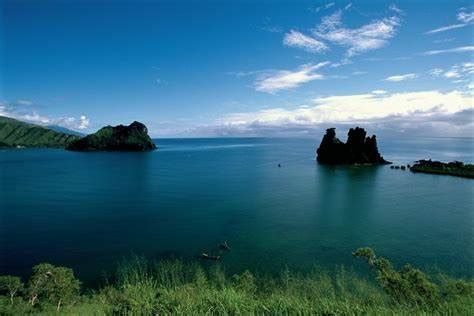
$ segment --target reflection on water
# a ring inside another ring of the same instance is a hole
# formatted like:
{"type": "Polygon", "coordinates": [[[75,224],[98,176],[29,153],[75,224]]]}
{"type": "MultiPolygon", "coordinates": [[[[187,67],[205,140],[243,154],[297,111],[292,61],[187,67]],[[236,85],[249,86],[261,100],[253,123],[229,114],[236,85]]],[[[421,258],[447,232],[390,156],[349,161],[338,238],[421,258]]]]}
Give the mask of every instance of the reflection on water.
{"type": "MultiPolygon", "coordinates": [[[[286,266],[302,270],[309,269],[315,262],[328,268],[340,263],[350,267],[355,264],[350,252],[361,246],[371,246],[398,264],[410,262],[420,266],[436,266],[459,275],[473,275],[473,181],[459,178],[428,175],[392,170],[387,166],[371,167],[340,167],[320,166],[313,160],[317,141],[300,139],[221,139],[171,140],[157,140],[160,150],[150,153],[77,153],[47,149],[1,151],[0,159],[0,273],[29,274],[32,264],[47,261],[74,267],[82,279],[90,281],[100,277],[102,270],[109,270],[117,260],[133,252],[156,258],[178,257],[192,260],[202,251],[213,251],[221,240],[228,240],[233,250],[224,256],[223,263],[228,271],[233,272],[247,268],[267,272],[277,271],[286,266]]],[[[453,154],[472,162],[472,143],[452,139],[414,142],[387,141],[379,145],[386,159],[399,163],[425,157],[423,153],[430,152],[435,159],[445,159],[453,154]]]]}

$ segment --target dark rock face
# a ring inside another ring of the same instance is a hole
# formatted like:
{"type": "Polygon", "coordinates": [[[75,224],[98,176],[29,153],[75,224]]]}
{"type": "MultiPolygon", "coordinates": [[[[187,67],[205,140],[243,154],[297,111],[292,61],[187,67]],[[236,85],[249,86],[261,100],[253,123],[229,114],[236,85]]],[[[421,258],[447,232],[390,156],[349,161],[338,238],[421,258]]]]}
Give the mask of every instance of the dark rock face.
{"type": "Polygon", "coordinates": [[[147,129],[145,125],[136,121],[128,126],[120,125],[114,127],[110,126],[104,127],[95,133],[87,136],[71,143],[66,149],[76,151],[148,151],[156,149],[156,146],[148,135],[147,129]]]}
{"type": "Polygon", "coordinates": [[[371,137],[366,137],[366,131],[362,128],[357,127],[349,129],[347,142],[343,143],[336,137],[335,128],[331,128],[327,130],[317,151],[317,161],[322,164],[385,164],[390,163],[383,158],[378,151],[375,134],[371,137]]]}

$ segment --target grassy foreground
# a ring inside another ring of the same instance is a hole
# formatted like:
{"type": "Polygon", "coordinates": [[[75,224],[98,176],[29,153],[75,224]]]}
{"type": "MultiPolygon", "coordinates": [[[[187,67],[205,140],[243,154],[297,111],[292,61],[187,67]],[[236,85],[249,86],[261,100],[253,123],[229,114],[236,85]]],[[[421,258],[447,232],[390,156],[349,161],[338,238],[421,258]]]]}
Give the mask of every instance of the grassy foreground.
{"type": "Polygon", "coordinates": [[[473,281],[457,280],[441,275],[430,279],[423,272],[408,265],[399,270],[394,269],[388,260],[377,257],[370,248],[360,248],[353,255],[362,258],[372,267],[375,273],[375,280],[368,280],[342,268],[331,274],[317,268],[306,274],[297,274],[284,269],[278,277],[257,277],[248,271],[228,277],[218,264],[205,270],[199,264],[185,264],[179,261],[166,261],[151,263],[140,257],[136,257],[120,264],[114,281],[98,290],[80,290],[80,282],[75,278],[72,269],[43,264],[34,267],[31,277],[25,285],[15,276],[0,276],[0,315],[18,315],[31,314],[50,315],[59,313],[69,315],[104,315],[117,314],[140,315],[167,314],[307,314],[330,315],[379,314],[406,314],[470,315],[474,309],[473,281]]]}

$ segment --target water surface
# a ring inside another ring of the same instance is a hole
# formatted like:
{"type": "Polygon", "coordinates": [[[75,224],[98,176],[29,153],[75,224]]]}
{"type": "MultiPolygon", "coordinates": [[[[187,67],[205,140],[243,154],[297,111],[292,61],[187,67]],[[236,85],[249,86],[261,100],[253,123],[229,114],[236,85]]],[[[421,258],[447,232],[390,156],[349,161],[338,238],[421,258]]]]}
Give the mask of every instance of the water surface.
{"type": "MultiPolygon", "coordinates": [[[[293,139],[238,138],[234,139],[156,139],[159,151],[147,153],[81,153],[50,149],[0,150],[0,273],[28,275],[33,264],[46,261],[73,267],[80,278],[88,282],[99,279],[104,272],[111,270],[119,259],[132,253],[143,254],[151,258],[178,257],[190,260],[205,250],[212,251],[219,241],[227,240],[233,250],[222,258],[227,271],[235,272],[247,269],[269,272],[280,270],[284,266],[303,271],[308,269],[315,263],[330,268],[335,265],[358,266],[350,253],[360,246],[370,246],[397,264],[409,262],[421,267],[437,267],[457,276],[473,276],[474,255],[473,250],[474,180],[455,177],[419,174],[382,167],[325,167],[315,163],[314,152],[319,140],[293,139]]],[[[386,140],[378,144],[385,158],[400,164],[423,158],[450,160],[473,161],[473,139],[421,138],[414,140],[386,140]]]]}

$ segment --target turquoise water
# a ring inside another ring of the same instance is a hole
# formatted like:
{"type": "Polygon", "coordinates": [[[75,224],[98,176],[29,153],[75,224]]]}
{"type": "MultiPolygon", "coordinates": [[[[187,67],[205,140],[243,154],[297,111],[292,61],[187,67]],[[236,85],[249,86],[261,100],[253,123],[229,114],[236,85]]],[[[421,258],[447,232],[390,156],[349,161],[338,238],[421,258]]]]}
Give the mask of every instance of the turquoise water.
{"type": "MultiPolygon", "coordinates": [[[[212,251],[220,241],[227,240],[232,249],[221,261],[229,272],[236,272],[246,268],[266,272],[276,271],[286,266],[296,270],[308,270],[314,263],[330,268],[340,264],[358,269],[359,263],[351,257],[351,251],[362,246],[371,246],[397,264],[409,262],[421,267],[436,267],[458,276],[473,276],[474,256],[474,180],[414,173],[382,167],[327,167],[316,164],[314,154],[320,139],[239,139],[156,139],[159,151],[147,153],[81,153],[50,149],[1,150],[0,158],[0,273],[28,275],[33,264],[45,261],[73,267],[80,278],[88,282],[100,279],[114,268],[117,261],[133,253],[153,258],[179,257],[186,260],[196,258],[203,250],[212,251]]],[[[385,140],[378,145],[385,158],[399,164],[423,158],[474,161],[474,143],[472,139],[422,138],[414,140],[385,140]]]]}

